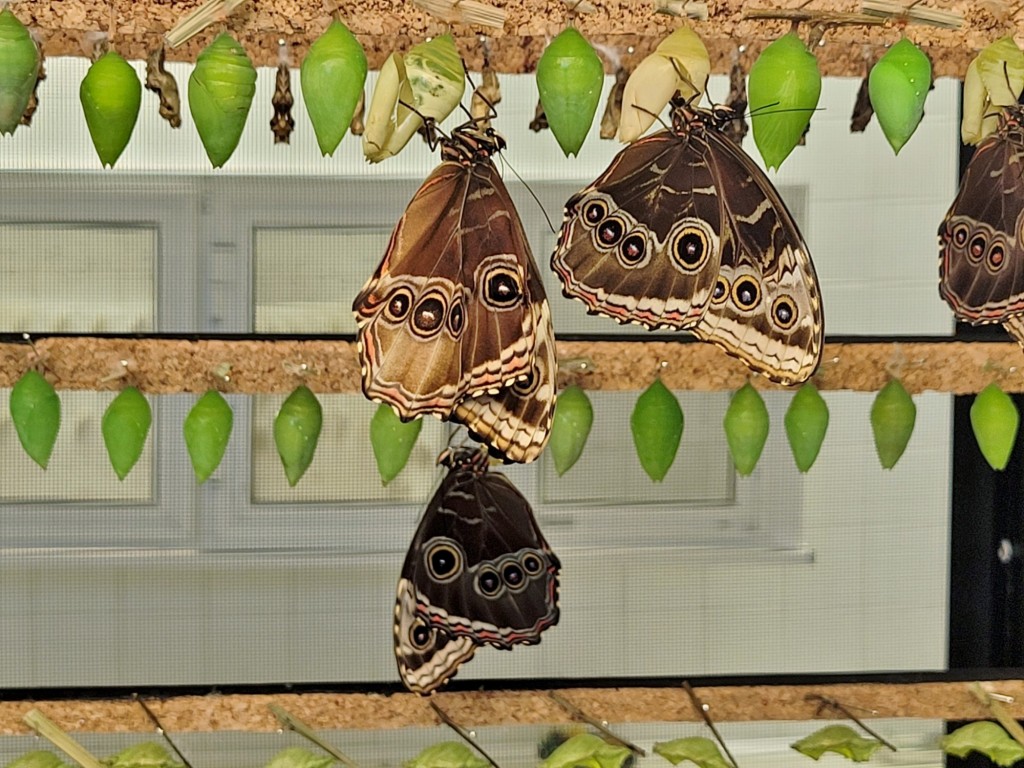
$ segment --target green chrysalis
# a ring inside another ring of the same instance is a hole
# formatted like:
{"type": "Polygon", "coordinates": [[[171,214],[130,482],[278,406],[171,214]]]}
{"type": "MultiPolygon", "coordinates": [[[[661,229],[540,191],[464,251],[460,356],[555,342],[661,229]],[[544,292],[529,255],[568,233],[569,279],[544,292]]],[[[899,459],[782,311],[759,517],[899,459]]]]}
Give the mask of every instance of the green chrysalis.
{"type": "Polygon", "coordinates": [[[198,55],[195,67],[189,79],[188,92],[189,108],[205,149],[213,167],[222,167],[235,151],[242,135],[255,92],[256,71],[244,48],[227,33],[222,33],[198,55]]]}
{"type": "Polygon", "coordinates": [[[166,746],[155,742],[149,741],[130,746],[103,760],[103,764],[108,768],[184,768],[183,764],[175,761],[166,746]]]}
{"type": "Polygon", "coordinates": [[[1004,768],[1009,768],[1024,758],[1024,747],[1014,740],[1001,725],[990,721],[980,721],[967,724],[942,737],[940,741],[940,747],[944,753],[965,759],[971,752],[977,752],[985,756],[993,763],[1004,768]]]}
{"type": "Polygon", "coordinates": [[[389,405],[380,404],[371,420],[370,429],[371,444],[383,485],[386,485],[400,473],[407,463],[422,428],[422,417],[404,423],[389,405]]]}
{"type": "Polygon", "coordinates": [[[486,768],[490,764],[480,757],[466,745],[461,742],[447,741],[434,744],[425,748],[414,758],[405,762],[403,768],[486,768]]]}
{"type": "Polygon", "coordinates": [[[363,89],[367,74],[367,60],[363,48],[346,26],[334,19],[327,29],[311,46],[300,67],[300,83],[304,102],[323,156],[331,156],[347,131],[363,89]]]}
{"type": "Polygon", "coordinates": [[[1018,408],[1012,399],[996,383],[991,383],[977,395],[970,409],[970,421],[979,447],[985,459],[993,469],[1001,471],[1006,468],[1016,441],[1020,418],[1018,408]]]}
{"type": "Polygon", "coordinates": [[[594,734],[588,733],[577,733],[565,741],[541,762],[539,768],[577,768],[582,765],[588,768],[622,768],[632,756],[629,749],[619,744],[613,744],[594,734]]]}
{"type": "Polygon", "coordinates": [[[12,134],[18,126],[29,102],[38,76],[40,61],[40,52],[28,30],[7,7],[0,11],[0,134],[12,134]]]}
{"type": "Polygon", "coordinates": [[[593,408],[590,400],[585,391],[577,385],[571,385],[558,394],[553,417],[548,447],[557,475],[562,476],[577,462],[586,444],[593,422],[593,408]]]}
{"type": "Polygon", "coordinates": [[[61,420],[61,406],[59,398],[53,386],[41,374],[34,370],[28,370],[15,384],[11,392],[9,404],[11,416],[20,442],[24,450],[41,468],[46,469],[60,428],[61,420]]]}
{"type": "Polygon", "coordinates": [[[216,469],[222,460],[233,428],[233,412],[227,401],[218,391],[211,389],[198,399],[184,420],[183,427],[184,438],[197,481],[201,483],[205,482],[216,469]]]}
{"type": "Polygon", "coordinates": [[[604,78],[603,65],[592,45],[571,25],[551,41],[543,53],[537,65],[536,78],[541,102],[550,128],[566,157],[578,153],[591,127],[600,99],[604,78]]]}
{"type": "Polygon", "coordinates": [[[717,744],[710,739],[700,736],[678,738],[668,742],[659,742],[654,744],[653,751],[673,764],[678,765],[683,762],[690,761],[700,768],[732,768],[731,763],[725,760],[717,744]]]}
{"type": "Polygon", "coordinates": [[[916,420],[916,407],[910,395],[898,379],[892,379],[877,395],[871,408],[870,419],[877,453],[882,467],[888,469],[893,468],[903,454],[912,435],[916,420]]]}
{"type": "Polygon", "coordinates": [[[795,32],[790,32],[767,46],[752,66],[749,73],[748,88],[749,104],[754,140],[767,166],[777,169],[799,142],[807,128],[813,111],[817,105],[821,89],[821,77],[816,58],[807,49],[795,32]]]}
{"type": "Polygon", "coordinates": [[[819,760],[825,752],[832,752],[856,762],[868,762],[875,752],[884,745],[877,739],[863,737],[849,726],[842,724],[826,726],[791,744],[791,748],[815,760],[819,760]]]}
{"type": "Polygon", "coordinates": [[[317,398],[307,386],[300,385],[289,396],[282,405],[275,419],[274,426],[274,439],[289,485],[294,487],[312,463],[322,426],[322,408],[317,398]]]}
{"type": "Polygon", "coordinates": [[[931,83],[931,63],[927,56],[915,45],[904,37],[890,48],[876,63],[869,74],[869,92],[871,103],[884,135],[897,155],[917,128],[924,114],[924,105],[931,83]]]}
{"type": "Polygon", "coordinates": [[[684,415],[677,399],[658,377],[639,397],[631,415],[631,429],[637,454],[643,468],[650,478],[656,482],[663,480],[674,461],[684,429],[684,415]]]}
{"type": "Polygon", "coordinates": [[[725,415],[723,425],[736,471],[742,476],[750,475],[758,462],[769,433],[769,415],[763,399],[756,389],[748,382],[734,394],[725,415]]]}
{"type": "Polygon", "coordinates": [[[813,466],[819,453],[827,431],[829,420],[829,412],[826,404],[813,383],[808,381],[795,394],[785,415],[784,422],[787,435],[796,464],[800,472],[807,472],[813,466]]]}
{"type": "Polygon", "coordinates": [[[123,481],[140,458],[152,421],[152,412],[148,401],[136,387],[125,387],[108,406],[102,418],[101,427],[104,442],[112,465],[119,480],[123,481]]]}
{"type": "Polygon", "coordinates": [[[286,747],[275,754],[264,768],[335,768],[339,763],[333,758],[328,755],[315,753],[303,747],[286,747]]]}
{"type": "Polygon", "coordinates": [[[113,167],[129,142],[137,120],[141,102],[142,86],[135,69],[122,57],[111,49],[91,65],[80,86],[80,99],[92,141],[102,164],[107,167],[113,167]]]}

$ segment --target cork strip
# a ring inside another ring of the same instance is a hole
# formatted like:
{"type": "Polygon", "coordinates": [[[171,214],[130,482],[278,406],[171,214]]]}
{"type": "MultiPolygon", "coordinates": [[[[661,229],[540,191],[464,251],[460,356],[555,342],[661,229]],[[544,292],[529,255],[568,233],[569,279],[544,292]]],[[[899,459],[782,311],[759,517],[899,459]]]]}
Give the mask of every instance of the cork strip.
{"type": "MultiPolygon", "coordinates": [[[[186,696],[146,700],[168,733],[230,731],[273,732],[281,727],[266,706],[273,701],[317,729],[375,729],[431,726],[439,723],[426,698],[411,694],[348,694],[308,693],[186,696]]],[[[819,712],[817,702],[805,700],[809,693],[831,697],[864,717],[906,717],[957,720],[989,719],[992,713],[969,691],[969,682],[905,684],[868,683],[856,684],[701,687],[694,690],[716,721],[807,720],[834,715],[819,712]]],[[[35,706],[68,732],[149,732],[153,727],[135,701],[109,700],[0,701],[0,735],[29,733],[21,717],[35,706]]],[[[562,689],[559,694],[587,713],[611,723],[700,721],[682,687],[562,689]]],[[[570,723],[572,718],[544,691],[498,691],[436,694],[432,697],[453,720],[467,726],[570,723]]],[[[987,690],[1015,698],[1014,702],[1002,705],[1011,717],[1024,719],[1024,680],[1002,680],[986,683],[987,690]]]]}
{"type": "MultiPolygon", "coordinates": [[[[288,393],[301,382],[319,394],[360,392],[360,370],[354,342],[325,340],[289,341],[141,339],[129,338],[53,337],[34,340],[35,347],[22,343],[0,343],[0,387],[11,387],[28,368],[38,368],[57,389],[119,390],[129,383],[148,393],[202,392],[214,387],[226,393],[288,393]]],[[[1016,343],[942,342],[826,343],[823,360],[813,382],[822,390],[877,391],[896,375],[911,393],[934,391],[956,394],[976,393],[993,381],[1009,392],[1024,392],[1024,356],[1016,343]]],[[[673,341],[623,342],[558,341],[561,384],[576,383],[590,390],[643,390],[658,374],[670,389],[706,391],[735,390],[752,376],[746,367],[710,344],[673,341]]],[[[754,375],[752,383],[763,390],[781,388],[754,375]]]]}
{"type": "MultiPolygon", "coordinates": [[[[256,65],[277,65],[279,39],[288,41],[296,64],[331,21],[333,13],[355,33],[365,47],[371,68],[378,68],[392,51],[405,49],[427,37],[451,30],[469,67],[478,71],[484,59],[480,33],[487,34],[491,64],[500,72],[531,72],[548,41],[571,21],[594,43],[614,50],[627,66],[634,65],[685,20],[654,12],[652,3],[639,3],[632,0],[599,0],[594,13],[574,17],[560,0],[491,0],[491,4],[509,12],[504,30],[478,30],[461,24],[449,25],[430,17],[411,3],[398,4],[385,0],[261,0],[244,4],[232,15],[166,55],[171,60],[194,61],[199,51],[221,31],[231,32],[246,48],[256,65]]],[[[18,18],[38,32],[48,56],[87,56],[90,45],[82,40],[88,32],[107,31],[119,53],[130,59],[144,59],[180,17],[197,6],[200,0],[23,0],[9,3],[18,18]]],[[[964,25],[957,31],[914,24],[906,26],[906,34],[932,57],[936,76],[962,77],[975,51],[1003,35],[1015,33],[1018,21],[1009,15],[1012,3],[989,0],[945,0],[937,5],[943,10],[963,13],[964,25]]],[[[714,72],[727,72],[740,44],[746,46],[743,59],[748,66],[764,46],[791,27],[788,21],[745,19],[743,10],[779,7],[780,3],[722,0],[708,2],[709,20],[691,23],[711,52],[714,72]]],[[[830,30],[816,51],[824,75],[863,76],[865,56],[879,55],[883,46],[898,41],[905,25],[894,19],[881,27],[842,26],[830,30]]],[[[846,0],[826,4],[830,11],[859,12],[860,2],[846,0]]]]}

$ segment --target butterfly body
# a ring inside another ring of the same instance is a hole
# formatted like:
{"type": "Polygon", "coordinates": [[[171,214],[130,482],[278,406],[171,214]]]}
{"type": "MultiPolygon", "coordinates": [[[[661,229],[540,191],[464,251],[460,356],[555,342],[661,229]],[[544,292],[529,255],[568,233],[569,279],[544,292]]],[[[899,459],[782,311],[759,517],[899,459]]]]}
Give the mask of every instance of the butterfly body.
{"type": "Polygon", "coordinates": [[[545,293],[523,228],[514,205],[491,158],[505,143],[496,133],[467,124],[442,141],[442,161],[416,193],[393,232],[383,261],[352,304],[357,323],[363,390],[369,399],[390,404],[404,420],[427,414],[464,422],[473,433],[485,439],[497,455],[511,461],[533,461],[546,442],[554,401],[554,365],[537,349],[555,349],[545,293]]]}
{"type": "Polygon", "coordinates": [[[1013,336],[1024,345],[1024,191],[1024,109],[1007,106],[1002,114],[998,130],[979,145],[966,169],[957,195],[939,228],[940,252],[940,294],[959,319],[974,324],[1002,323],[1013,336]]]}
{"type": "Polygon", "coordinates": [[[471,658],[477,648],[487,645],[507,650],[521,644],[537,644],[543,631],[558,622],[558,579],[560,564],[541,533],[527,501],[504,475],[487,472],[487,455],[482,451],[452,451],[441,458],[449,469],[423,515],[403,565],[397,592],[394,627],[395,653],[401,679],[411,690],[428,694],[454,675],[459,665],[471,658]]]}
{"type": "Polygon", "coordinates": [[[789,211],[761,169],[721,131],[726,112],[701,110],[680,104],[675,107],[672,127],[638,140],[620,152],[601,177],[569,199],[552,266],[563,283],[563,293],[586,304],[590,312],[656,329],[684,330],[713,343],[772,380],[788,384],[804,381],[816,370],[822,352],[823,314],[816,274],[803,239],[789,211]]]}

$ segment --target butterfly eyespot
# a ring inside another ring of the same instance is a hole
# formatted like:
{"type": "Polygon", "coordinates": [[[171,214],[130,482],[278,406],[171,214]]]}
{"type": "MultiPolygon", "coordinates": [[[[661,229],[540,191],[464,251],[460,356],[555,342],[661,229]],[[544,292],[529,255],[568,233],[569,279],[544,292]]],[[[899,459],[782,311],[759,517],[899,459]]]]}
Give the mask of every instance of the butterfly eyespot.
{"type": "Polygon", "coordinates": [[[588,224],[595,226],[607,216],[608,212],[608,205],[603,201],[597,200],[587,204],[584,210],[583,217],[588,224]]]}
{"type": "Polygon", "coordinates": [[[476,578],[476,588],[479,593],[487,597],[491,597],[497,594],[502,588],[502,581],[500,576],[497,571],[492,568],[488,567],[480,570],[476,578]]]}
{"type": "Polygon", "coordinates": [[[395,322],[399,322],[403,321],[410,309],[412,302],[412,295],[408,290],[403,288],[395,291],[387,301],[385,308],[385,313],[388,319],[395,322]]]}
{"type": "Polygon", "coordinates": [[[795,323],[797,316],[797,312],[794,304],[789,297],[779,297],[774,302],[772,308],[772,317],[778,327],[784,330],[790,329],[795,323]]]}
{"type": "Polygon", "coordinates": [[[532,370],[514,383],[511,388],[518,396],[525,397],[531,394],[537,388],[540,379],[535,374],[534,370],[532,370]]]}
{"type": "Polygon", "coordinates": [[[430,295],[420,300],[413,311],[412,324],[413,328],[424,336],[431,336],[440,328],[444,321],[446,314],[444,301],[436,295],[430,295]]]}
{"type": "Polygon", "coordinates": [[[622,238],[625,232],[625,225],[623,221],[615,217],[610,217],[601,222],[595,231],[599,247],[614,247],[622,238]]]}
{"type": "Polygon", "coordinates": [[[646,239],[642,234],[634,233],[625,238],[622,242],[619,248],[619,252],[622,262],[627,266],[634,266],[644,261],[646,254],[646,239]]]}
{"type": "Polygon", "coordinates": [[[969,227],[965,224],[958,224],[953,229],[951,237],[953,242],[957,247],[962,248],[967,242],[969,235],[969,227]]]}
{"type": "Polygon", "coordinates": [[[699,270],[707,261],[709,254],[709,238],[707,232],[700,226],[688,225],[679,229],[672,237],[669,244],[669,253],[675,264],[685,272],[693,272],[699,270]]]}
{"type": "Polygon", "coordinates": [[[516,562],[505,564],[502,568],[502,579],[510,591],[515,592],[522,588],[526,582],[526,575],[523,568],[516,562]]]}
{"type": "Polygon", "coordinates": [[[437,581],[443,583],[451,581],[461,573],[463,565],[462,553],[454,544],[447,540],[442,540],[429,547],[424,557],[425,563],[432,578],[437,581]]]}
{"type": "Polygon", "coordinates": [[[1005,251],[1004,246],[1000,243],[995,243],[989,250],[986,259],[986,263],[989,270],[993,272],[997,271],[1002,268],[1005,263],[1005,251]]]}
{"type": "Polygon", "coordinates": [[[544,565],[542,559],[536,554],[531,552],[525,554],[521,559],[522,565],[526,573],[530,576],[536,576],[542,572],[544,565]]]}
{"type": "Polygon", "coordinates": [[[738,280],[733,284],[732,293],[733,300],[738,307],[743,310],[749,310],[755,307],[759,303],[760,297],[760,292],[758,283],[749,277],[745,277],[738,280]]]}
{"type": "Polygon", "coordinates": [[[519,275],[505,268],[494,271],[486,276],[484,284],[485,290],[485,299],[488,304],[497,308],[508,308],[518,305],[522,297],[522,290],[519,275]]]}
{"type": "Polygon", "coordinates": [[[433,630],[420,619],[417,619],[415,623],[410,627],[409,634],[409,639],[413,647],[419,650],[425,649],[430,643],[433,630]]]}
{"type": "Polygon", "coordinates": [[[465,314],[463,306],[461,302],[456,302],[449,310],[447,323],[449,330],[454,337],[458,338],[461,334],[465,321],[465,314]]]}
{"type": "Polygon", "coordinates": [[[723,303],[730,293],[730,287],[728,282],[724,277],[719,276],[716,281],[712,294],[712,303],[717,305],[723,303]]]}
{"type": "Polygon", "coordinates": [[[974,237],[970,242],[967,252],[968,259],[975,263],[980,262],[984,255],[987,245],[987,240],[984,235],[980,234],[974,237]]]}

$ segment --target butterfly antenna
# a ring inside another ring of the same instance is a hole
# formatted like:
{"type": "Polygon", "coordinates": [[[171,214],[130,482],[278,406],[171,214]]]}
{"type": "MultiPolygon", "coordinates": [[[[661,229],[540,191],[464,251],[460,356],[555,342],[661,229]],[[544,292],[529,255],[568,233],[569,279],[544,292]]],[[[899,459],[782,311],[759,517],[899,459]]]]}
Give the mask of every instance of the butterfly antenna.
{"type": "Polygon", "coordinates": [[[554,227],[550,218],[543,204],[531,187],[507,160],[503,157],[502,159],[504,164],[512,173],[524,186],[539,207],[551,233],[554,234],[558,231],[554,227]]]}

